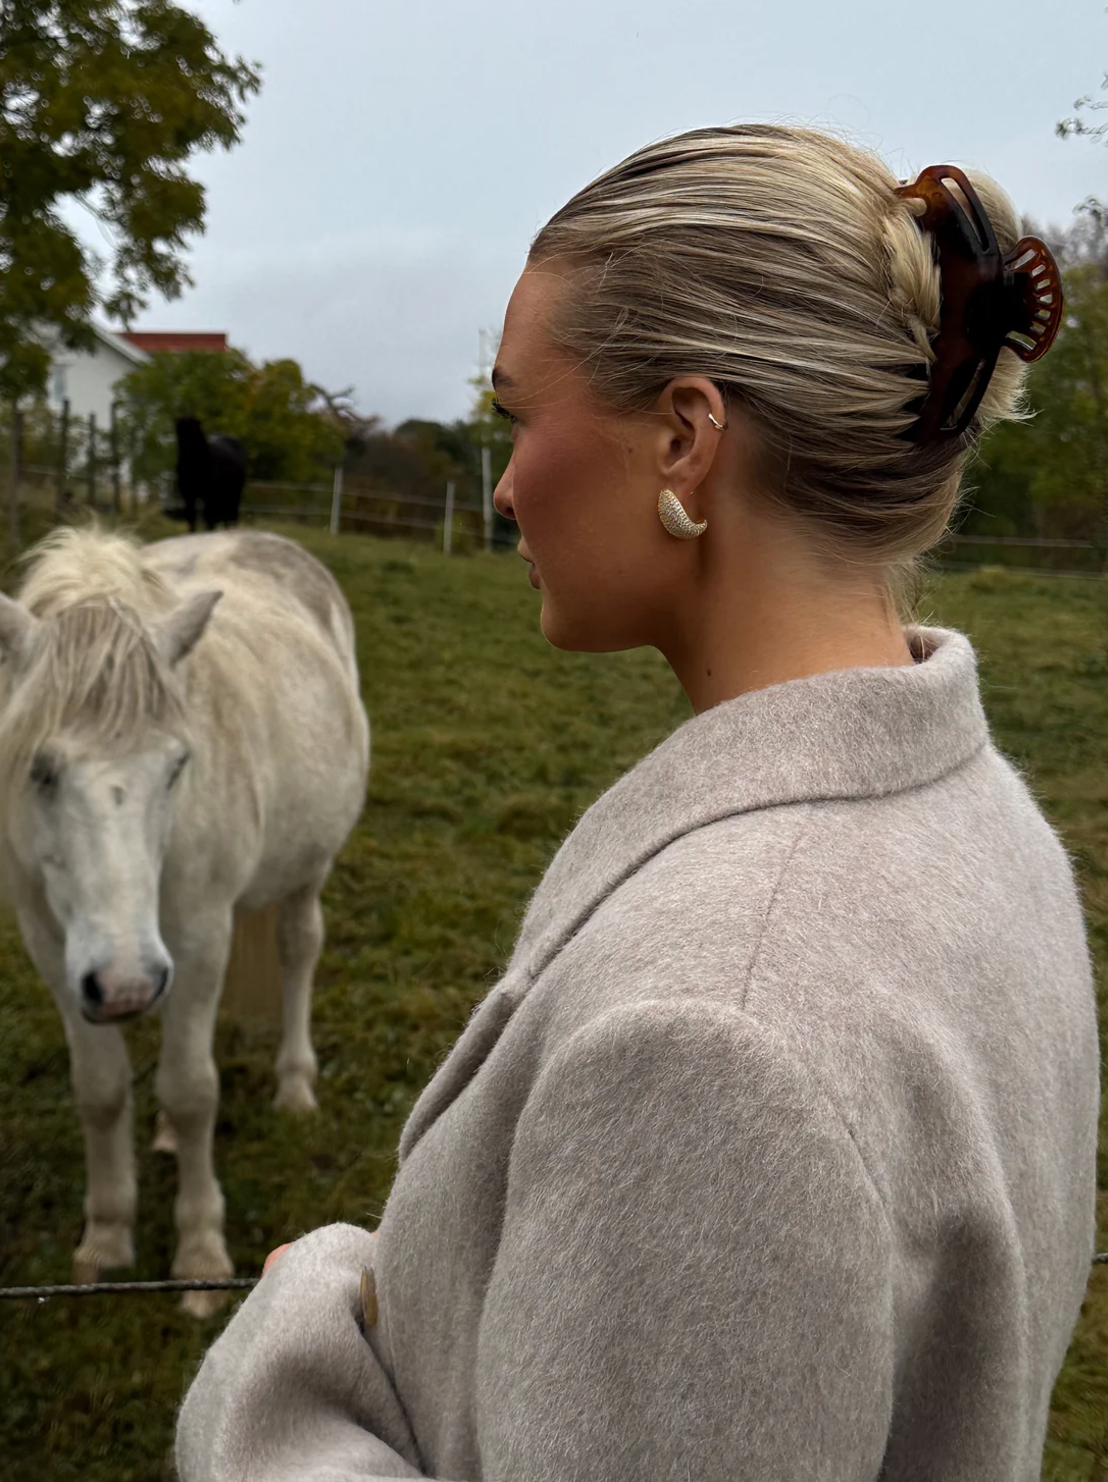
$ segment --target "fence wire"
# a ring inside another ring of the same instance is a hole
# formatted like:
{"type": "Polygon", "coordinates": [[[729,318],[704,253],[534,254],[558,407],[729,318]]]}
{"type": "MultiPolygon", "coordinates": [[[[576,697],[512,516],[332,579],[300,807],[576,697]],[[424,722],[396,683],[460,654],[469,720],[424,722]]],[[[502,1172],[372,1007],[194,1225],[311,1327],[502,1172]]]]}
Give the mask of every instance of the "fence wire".
{"type": "MultiPolygon", "coordinates": [[[[248,1290],[257,1285],[260,1277],[206,1279],[170,1279],[158,1281],[135,1281],[18,1286],[0,1288],[0,1299],[26,1299],[44,1302],[54,1297],[112,1295],[137,1295],[199,1291],[234,1290],[248,1290]]],[[[1108,1264],[1108,1251],[1094,1254],[1092,1265],[1108,1264]]]]}
{"type": "Polygon", "coordinates": [[[249,1290],[257,1284],[261,1277],[189,1279],[170,1279],[154,1281],[131,1281],[18,1286],[0,1288],[0,1299],[31,1299],[44,1302],[54,1297],[76,1297],[106,1295],[133,1295],[224,1290],[249,1290]]]}

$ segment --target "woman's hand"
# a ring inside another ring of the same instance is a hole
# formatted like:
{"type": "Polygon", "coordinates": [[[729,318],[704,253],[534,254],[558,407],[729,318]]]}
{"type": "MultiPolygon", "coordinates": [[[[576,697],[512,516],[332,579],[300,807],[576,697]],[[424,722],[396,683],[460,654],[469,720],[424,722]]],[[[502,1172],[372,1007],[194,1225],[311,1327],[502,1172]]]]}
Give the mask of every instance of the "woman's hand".
{"type": "MultiPolygon", "coordinates": [[[[292,1242],[286,1242],[273,1250],[268,1254],[263,1265],[263,1276],[279,1260],[281,1256],[289,1247],[292,1242]]],[[[376,1238],[377,1231],[371,1232],[371,1238],[376,1238]]]]}
{"type": "Polygon", "coordinates": [[[290,1242],[281,1245],[270,1252],[267,1256],[263,1265],[263,1275],[278,1261],[281,1256],[289,1247],[290,1242]]]}

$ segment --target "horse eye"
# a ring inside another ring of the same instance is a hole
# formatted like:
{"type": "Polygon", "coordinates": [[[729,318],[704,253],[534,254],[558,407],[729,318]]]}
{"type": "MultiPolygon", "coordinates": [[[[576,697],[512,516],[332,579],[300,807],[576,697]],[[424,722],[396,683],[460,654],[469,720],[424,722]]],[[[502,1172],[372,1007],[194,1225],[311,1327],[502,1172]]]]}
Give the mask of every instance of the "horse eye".
{"type": "Polygon", "coordinates": [[[191,757],[191,751],[185,751],[181,757],[176,761],[169,777],[167,786],[171,788],[174,786],[191,757]]]}
{"type": "Polygon", "coordinates": [[[36,787],[45,792],[53,791],[56,787],[59,775],[58,764],[54,758],[45,753],[39,753],[33,759],[30,776],[32,782],[36,787]]]}

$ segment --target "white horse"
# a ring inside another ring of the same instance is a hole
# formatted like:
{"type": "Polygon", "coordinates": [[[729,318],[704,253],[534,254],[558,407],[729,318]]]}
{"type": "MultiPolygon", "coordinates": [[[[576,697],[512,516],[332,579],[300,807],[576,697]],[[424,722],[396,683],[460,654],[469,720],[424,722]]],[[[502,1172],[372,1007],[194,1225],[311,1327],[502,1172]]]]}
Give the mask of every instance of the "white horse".
{"type": "MultiPolygon", "coordinates": [[[[350,610],[330,574],[300,546],[273,535],[248,531],[178,537],[147,546],[95,530],[63,530],[39,546],[17,600],[0,601],[0,854],[26,946],[62,1012],[86,1150],[86,1224],[74,1260],[74,1278],[84,1283],[132,1261],[136,1189],[133,1157],[131,1072],[120,1023],[159,1005],[164,1029],[156,1082],[161,1124],[178,1155],[176,1277],[209,1278],[231,1274],[211,1146],[219,1087],[211,1044],[236,912],[274,907],[283,990],[284,1031],[277,1061],[277,1106],[311,1110],[316,1063],[310,1040],[310,994],[323,934],[319,895],[332,861],[363,807],[370,728],[360,700],[350,610]]],[[[198,1316],[215,1309],[221,1298],[194,1292],[185,1303],[198,1316]]]]}

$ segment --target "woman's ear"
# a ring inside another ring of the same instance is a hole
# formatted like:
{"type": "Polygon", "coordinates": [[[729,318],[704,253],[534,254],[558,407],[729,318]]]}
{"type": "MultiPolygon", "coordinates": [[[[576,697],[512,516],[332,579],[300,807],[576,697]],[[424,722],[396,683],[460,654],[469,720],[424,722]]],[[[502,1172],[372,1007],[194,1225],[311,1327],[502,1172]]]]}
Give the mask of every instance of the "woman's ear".
{"type": "Polygon", "coordinates": [[[659,396],[654,409],[660,420],[658,435],[658,471],[664,485],[690,490],[702,484],[714,464],[727,428],[727,415],[723,397],[712,381],[702,377],[685,377],[672,380],[659,396]]]}

